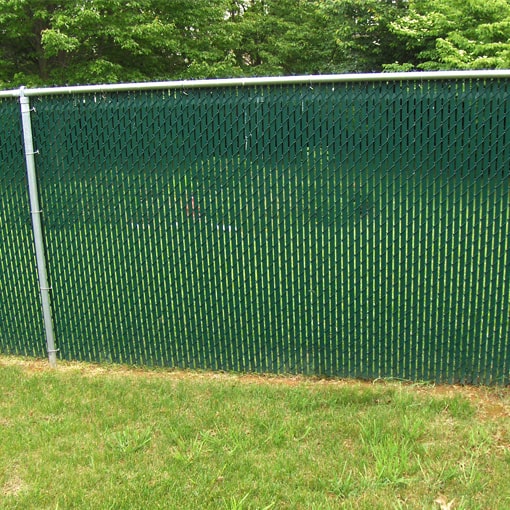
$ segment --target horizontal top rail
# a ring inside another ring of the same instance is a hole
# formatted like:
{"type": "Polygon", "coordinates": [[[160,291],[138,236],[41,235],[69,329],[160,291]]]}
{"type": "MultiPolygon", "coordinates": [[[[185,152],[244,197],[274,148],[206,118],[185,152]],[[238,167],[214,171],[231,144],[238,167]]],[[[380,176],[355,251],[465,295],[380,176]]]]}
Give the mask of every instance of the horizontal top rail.
{"type": "Polygon", "coordinates": [[[205,79],[115,84],[88,85],[30,88],[23,87],[16,89],[0,91],[0,98],[26,96],[38,96],[87,93],[96,93],[129,91],[225,87],[234,87],[295,84],[336,83],[354,82],[407,81],[477,79],[491,79],[510,78],[510,70],[483,70],[479,71],[442,71],[420,72],[369,73],[318,75],[232,78],[220,79],[205,79]]]}

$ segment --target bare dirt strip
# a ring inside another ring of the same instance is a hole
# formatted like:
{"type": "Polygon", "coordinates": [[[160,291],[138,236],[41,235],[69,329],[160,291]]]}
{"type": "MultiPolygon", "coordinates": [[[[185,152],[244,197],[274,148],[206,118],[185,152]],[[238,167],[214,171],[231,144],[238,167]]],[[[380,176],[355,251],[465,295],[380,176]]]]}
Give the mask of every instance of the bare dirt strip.
{"type": "Polygon", "coordinates": [[[111,377],[142,377],[148,379],[159,378],[157,379],[176,380],[227,381],[242,384],[276,385],[289,386],[318,386],[372,388],[377,385],[397,386],[424,396],[451,397],[461,396],[468,399],[477,411],[478,418],[482,420],[496,421],[510,419],[510,388],[495,386],[478,386],[416,383],[386,379],[379,379],[372,381],[352,379],[326,378],[303,376],[288,376],[265,374],[245,374],[188,370],[175,370],[171,369],[134,367],[119,365],[104,365],[91,363],[59,361],[56,369],[50,368],[47,360],[6,356],[0,356],[0,366],[18,366],[28,373],[36,373],[56,371],[61,372],[74,372],[86,377],[96,377],[104,375],[111,377]]]}

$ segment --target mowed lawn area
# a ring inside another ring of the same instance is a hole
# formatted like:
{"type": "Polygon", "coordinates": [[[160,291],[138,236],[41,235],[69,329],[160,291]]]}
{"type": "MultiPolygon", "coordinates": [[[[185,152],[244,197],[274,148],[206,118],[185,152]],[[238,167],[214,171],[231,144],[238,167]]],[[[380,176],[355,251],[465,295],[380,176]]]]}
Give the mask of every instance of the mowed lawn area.
{"type": "Polygon", "coordinates": [[[510,393],[507,389],[425,385],[383,380],[368,382],[298,377],[283,377],[131,368],[119,366],[61,362],[55,371],[43,361],[0,356],[0,509],[198,509],[456,509],[510,509],[510,393]]]}

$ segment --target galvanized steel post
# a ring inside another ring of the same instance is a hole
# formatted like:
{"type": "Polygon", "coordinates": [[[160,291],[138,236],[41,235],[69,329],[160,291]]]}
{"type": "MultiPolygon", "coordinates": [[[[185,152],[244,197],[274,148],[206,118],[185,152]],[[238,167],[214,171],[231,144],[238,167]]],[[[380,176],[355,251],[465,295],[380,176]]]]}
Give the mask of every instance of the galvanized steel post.
{"type": "Polygon", "coordinates": [[[30,202],[32,223],[40,290],[43,315],[46,336],[47,348],[50,367],[56,367],[56,358],[55,337],[51,310],[50,289],[48,282],[47,270],[41,218],[41,211],[40,207],[35,163],[33,142],[31,120],[31,111],[29,99],[24,93],[24,87],[21,87],[19,93],[20,100],[25,156],[30,202]]]}

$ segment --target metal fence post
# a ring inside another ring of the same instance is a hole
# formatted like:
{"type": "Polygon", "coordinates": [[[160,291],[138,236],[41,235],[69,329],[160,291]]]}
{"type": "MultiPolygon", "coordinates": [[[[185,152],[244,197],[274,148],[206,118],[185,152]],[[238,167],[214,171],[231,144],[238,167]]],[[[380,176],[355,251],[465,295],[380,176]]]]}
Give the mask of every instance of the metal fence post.
{"type": "Polygon", "coordinates": [[[31,120],[31,111],[29,99],[24,93],[24,87],[21,87],[19,93],[21,108],[22,123],[25,155],[33,230],[36,256],[40,290],[43,315],[46,337],[49,362],[51,367],[56,367],[56,360],[55,335],[51,310],[50,289],[48,282],[46,261],[42,227],[41,216],[42,212],[40,208],[35,163],[33,142],[31,120]]]}

